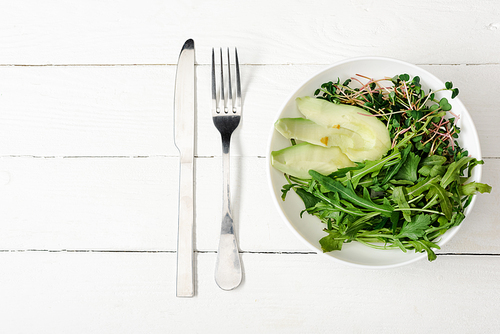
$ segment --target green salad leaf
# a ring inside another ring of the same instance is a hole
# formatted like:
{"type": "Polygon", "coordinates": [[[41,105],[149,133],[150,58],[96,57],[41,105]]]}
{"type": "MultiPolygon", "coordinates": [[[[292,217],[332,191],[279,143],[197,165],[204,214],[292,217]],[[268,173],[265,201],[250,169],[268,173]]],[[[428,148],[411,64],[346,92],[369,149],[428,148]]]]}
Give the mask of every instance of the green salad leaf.
{"type": "Polygon", "coordinates": [[[412,240],[417,240],[421,238],[425,235],[425,231],[429,226],[431,222],[429,215],[421,214],[411,217],[410,221],[406,221],[403,225],[397,237],[402,238],[406,237],[412,240]]]}

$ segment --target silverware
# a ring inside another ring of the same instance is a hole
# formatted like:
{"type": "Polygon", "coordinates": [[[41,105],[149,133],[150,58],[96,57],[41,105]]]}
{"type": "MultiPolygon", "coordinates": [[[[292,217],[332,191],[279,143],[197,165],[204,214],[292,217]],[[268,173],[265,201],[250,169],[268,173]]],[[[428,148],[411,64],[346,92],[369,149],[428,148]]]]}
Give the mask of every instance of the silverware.
{"type": "Polygon", "coordinates": [[[194,297],[193,235],[194,215],[193,194],[194,190],[193,181],[193,175],[195,115],[195,77],[194,62],[195,52],[193,39],[188,39],[182,47],[179,57],[177,68],[175,85],[174,106],[174,121],[175,143],[180,153],[180,174],[179,197],[178,239],[177,242],[177,264],[176,293],[177,297],[194,297]]]}
{"type": "Polygon", "coordinates": [[[220,64],[221,74],[220,79],[220,97],[218,102],[217,100],[215,66],[215,52],[212,48],[212,115],[215,126],[220,131],[222,142],[223,170],[223,205],[221,231],[217,256],[215,275],[215,279],[218,286],[224,290],[231,290],[235,288],[240,284],[242,277],[242,273],[237,242],[234,232],[234,225],[231,210],[230,188],[229,184],[230,178],[229,172],[230,166],[230,141],[232,133],[239,126],[241,115],[241,90],[239,64],[237,51],[235,48],[236,95],[235,102],[233,99],[231,81],[231,66],[230,62],[229,47],[227,50],[227,80],[228,84],[227,97],[227,102],[225,98],[224,81],[224,70],[222,52],[222,47],[220,50],[220,64]]]}

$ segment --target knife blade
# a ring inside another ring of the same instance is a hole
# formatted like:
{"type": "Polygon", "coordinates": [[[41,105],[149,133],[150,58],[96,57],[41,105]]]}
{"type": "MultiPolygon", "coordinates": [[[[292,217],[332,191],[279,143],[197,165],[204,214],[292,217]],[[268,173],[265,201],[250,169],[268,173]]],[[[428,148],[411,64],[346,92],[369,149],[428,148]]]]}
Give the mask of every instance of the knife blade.
{"type": "Polygon", "coordinates": [[[188,39],[183,46],[179,56],[176,74],[174,101],[174,120],[175,144],[180,153],[179,199],[178,218],[177,260],[176,297],[194,297],[193,231],[194,221],[194,195],[193,174],[195,123],[195,77],[194,60],[195,56],[194,43],[193,39],[188,39]]]}

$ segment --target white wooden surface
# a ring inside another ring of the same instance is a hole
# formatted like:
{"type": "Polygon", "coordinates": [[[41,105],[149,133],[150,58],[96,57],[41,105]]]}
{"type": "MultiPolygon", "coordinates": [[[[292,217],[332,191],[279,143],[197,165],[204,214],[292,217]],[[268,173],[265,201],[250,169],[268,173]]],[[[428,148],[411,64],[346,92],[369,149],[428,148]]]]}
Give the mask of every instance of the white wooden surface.
{"type": "Polygon", "coordinates": [[[423,0],[415,3],[388,1],[247,1],[56,1],[19,0],[2,3],[0,14],[0,312],[0,333],[383,333],[387,332],[490,333],[499,332],[500,250],[499,204],[500,172],[498,81],[500,74],[500,3],[493,0],[423,0]],[[292,235],[273,207],[265,180],[266,144],[273,119],[285,99],[302,81],[337,60],[366,55],[389,56],[417,64],[461,88],[460,97],[473,117],[481,139],[484,160],[483,181],[493,185],[494,193],[479,197],[474,211],[454,239],[440,251],[437,260],[384,271],[365,271],[338,264],[312,252],[292,235]],[[209,60],[211,46],[238,46],[241,61],[244,96],[244,120],[233,137],[232,179],[234,208],[244,270],[244,283],[231,293],[218,289],[213,279],[221,207],[220,142],[209,113],[209,60]],[[196,229],[197,295],[191,299],[175,298],[175,257],[177,222],[178,154],[173,143],[172,105],[175,67],[180,49],[187,37],[195,39],[197,68],[196,229]]]}

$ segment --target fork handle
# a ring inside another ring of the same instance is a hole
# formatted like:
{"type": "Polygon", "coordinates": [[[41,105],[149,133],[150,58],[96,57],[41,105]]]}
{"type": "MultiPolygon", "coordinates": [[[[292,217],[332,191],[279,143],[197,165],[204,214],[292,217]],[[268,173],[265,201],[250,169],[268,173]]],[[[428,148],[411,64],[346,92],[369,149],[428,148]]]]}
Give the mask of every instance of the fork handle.
{"type": "Polygon", "coordinates": [[[222,290],[231,290],[237,287],[240,283],[242,279],[242,273],[238,247],[234,230],[234,224],[231,212],[230,197],[230,188],[229,184],[230,176],[229,170],[230,166],[229,148],[230,137],[222,137],[223,155],[223,216],[221,226],[221,232],[218,249],[215,276],[216,283],[222,290]]]}

